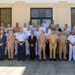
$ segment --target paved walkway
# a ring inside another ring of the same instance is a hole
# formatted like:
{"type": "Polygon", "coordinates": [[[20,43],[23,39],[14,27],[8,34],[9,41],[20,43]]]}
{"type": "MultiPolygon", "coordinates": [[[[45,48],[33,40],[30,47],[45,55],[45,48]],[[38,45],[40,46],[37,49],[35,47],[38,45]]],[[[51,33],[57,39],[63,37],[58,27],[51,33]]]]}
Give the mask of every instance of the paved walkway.
{"type": "Polygon", "coordinates": [[[46,62],[42,61],[39,61],[35,60],[37,61],[32,61],[26,60],[25,62],[21,61],[13,60],[14,61],[3,60],[5,61],[0,61],[0,75],[75,75],[75,61],[70,61],[72,62],[66,61],[49,61],[47,60],[46,62]]]}

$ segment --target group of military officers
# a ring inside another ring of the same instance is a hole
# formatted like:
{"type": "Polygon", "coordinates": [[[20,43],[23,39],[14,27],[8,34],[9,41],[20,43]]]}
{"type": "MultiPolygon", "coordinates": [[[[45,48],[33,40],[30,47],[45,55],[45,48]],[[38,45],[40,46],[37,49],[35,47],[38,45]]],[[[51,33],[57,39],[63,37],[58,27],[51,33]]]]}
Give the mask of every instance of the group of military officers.
{"type": "Polygon", "coordinates": [[[69,61],[73,60],[71,59],[75,60],[75,27],[73,27],[72,31],[68,26],[68,24],[64,24],[66,25],[62,28],[59,28],[59,24],[55,25],[53,20],[52,23],[49,25],[46,21],[46,20],[43,21],[45,22],[39,25],[41,26],[37,25],[37,27],[34,22],[33,24],[29,23],[28,26],[25,22],[24,25],[24,27],[23,28],[19,27],[19,23],[16,23],[16,27],[13,28],[12,29],[10,24],[8,24],[6,29],[3,24],[4,23],[1,23],[0,32],[0,60],[4,60],[5,59],[5,55],[8,55],[8,60],[12,60],[14,59],[14,55],[17,55],[18,57],[18,61],[22,60],[25,61],[26,59],[26,55],[29,55],[30,56],[30,60],[35,60],[36,55],[39,55],[39,59],[37,60],[41,61],[43,59],[45,62],[48,56],[50,61],[53,60],[55,60],[56,62],[57,56],[58,53],[59,57],[60,62],[62,59],[67,60],[67,53],[69,56],[69,61]]]}

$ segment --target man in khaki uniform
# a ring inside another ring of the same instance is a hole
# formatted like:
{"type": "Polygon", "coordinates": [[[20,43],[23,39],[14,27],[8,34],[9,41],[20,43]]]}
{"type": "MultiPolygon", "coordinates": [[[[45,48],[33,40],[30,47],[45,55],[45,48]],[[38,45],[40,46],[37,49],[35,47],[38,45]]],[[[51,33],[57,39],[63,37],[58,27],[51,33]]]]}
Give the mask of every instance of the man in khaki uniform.
{"type": "Polygon", "coordinates": [[[1,25],[0,30],[6,31],[5,30],[5,28],[3,23],[1,23],[1,25]]]}
{"type": "Polygon", "coordinates": [[[50,60],[52,60],[52,56],[55,61],[56,59],[56,50],[58,37],[57,34],[56,35],[54,29],[52,29],[52,34],[48,36],[49,43],[50,49],[50,60]]]}
{"type": "Polygon", "coordinates": [[[66,31],[66,27],[65,26],[63,31],[65,36],[68,37],[70,34],[70,32],[66,31]]]}
{"type": "Polygon", "coordinates": [[[11,31],[10,29],[9,34],[7,38],[8,48],[8,60],[11,59],[13,60],[14,54],[14,46],[15,38],[15,34],[14,36],[12,29],[11,31]]]}
{"type": "Polygon", "coordinates": [[[63,54],[63,59],[66,60],[66,48],[67,38],[64,34],[64,32],[61,32],[61,33],[58,39],[59,45],[59,58],[61,61],[62,57],[62,52],[63,54]]]}
{"type": "Polygon", "coordinates": [[[54,20],[52,20],[51,25],[51,26],[54,30],[56,25],[54,24],[54,20]]]}
{"type": "Polygon", "coordinates": [[[46,44],[44,43],[48,40],[47,39],[44,33],[44,30],[41,30],[41,34],[38,36],[39,48],[39,60],[43,59],[42,58],[42,55],[41,54],[43,49],[43,58],[45,62],[46,59],[46,55],[45,50],[46,44]]]}
{"type": "MultiPolygon", "coordinates": [[[[68,32],[66,26],[64,26],[64,32],[63,30],[65,37],[66,35],[67,39],[70,34],[70,32],[68,32]]],[[[67,52],[66,52],[68,55],[69,51],[69,44],[67,42],[67,47],[66,48],[67,52]]]]}
{"type": "Polygon", "coordinates": [[[16,27],[13,28],[13,31],[16,32],[20,30],[19,23],[16,23],[16,27]]]}
{"type": "MultiPolygon", "coordinates": [[[[56,33],[59,37],[60,34],[60,31],[58,31],[58,27],[56,25],[55,30],[55,35],[56,33]]],[[[57,43],[56,54],[59,54],[59,44],[57,40],[57,43]]]]}

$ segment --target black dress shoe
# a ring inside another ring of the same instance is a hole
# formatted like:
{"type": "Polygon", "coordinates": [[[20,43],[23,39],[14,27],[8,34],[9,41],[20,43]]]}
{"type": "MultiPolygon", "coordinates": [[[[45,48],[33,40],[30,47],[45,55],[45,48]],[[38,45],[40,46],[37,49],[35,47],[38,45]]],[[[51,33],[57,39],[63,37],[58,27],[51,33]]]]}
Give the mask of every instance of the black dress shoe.
{"type": "Polygon", "coordinates": [[[12,59],[11,59],[12,61],[14,60],[12,59]]]}
{"type": "Polygon", "coordinates": [[[55,61],[56,61],[56,59],[52,59],[55,61]]]}
{"type": "Polygon", "coordinates": [[[9,58],[8,61],[10,60],[9,58]]]}
{"type": "Polygon", "coordinates": [[[24,61],[25,61],[25,59],[21,60],[24,61]]]}
{"type": "Polygon", "coordinates": [[[50,62],[52,59],[49,59],[50,62]]]}
{"type": "Polygon", "coordinates": [[[46,59],[43,59],[43,61],[46,61],[46,59]]]}
{"type": "Polygon", "coordinates": [[[59,59],[60,62],[62,59],[59,59]]]}
{"type": "Polygon", "coordinates": [[[3,57],[1,60],[4,61],[3,57]]]}
{"type": "Polygon", "coordinates": [[[19,62],[21,59],[18,59],[19,62]]]}
{"type": "Polygon", "coordinates": [[[41,61],[41,59],[38,59],[38,61],[41,61]]]}
{"type": "Polygon", "coordinates": [[[64,59],[64,61],[67,61],[67,59],[64,59]]]}

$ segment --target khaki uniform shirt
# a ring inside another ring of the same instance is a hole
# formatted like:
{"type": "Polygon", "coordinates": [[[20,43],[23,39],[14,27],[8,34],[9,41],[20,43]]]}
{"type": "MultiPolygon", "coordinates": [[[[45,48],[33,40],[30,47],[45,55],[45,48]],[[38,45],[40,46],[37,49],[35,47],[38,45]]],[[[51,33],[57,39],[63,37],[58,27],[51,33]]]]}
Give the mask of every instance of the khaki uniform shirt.
{"type": "Polygon", "coordinates": [[[66,31],[64,31],[64,34],[67,38],[70,34],[70,33],[66,31]]]}
{"type": "Polygon", "coordinates": [[[56,33],[59,37],[60,33],[59,31],[55,31],[55,35],[56,33]]]}
{"type": "Polygon", "coordinates": [[[66,44],[67,42],[67,38],[64,34],[64,36],[59,36],[58,40],[60,44],[66,44]]]}
{"type": "Polygon", "coordinates": [[[54,43],[57,42],[58,36],[57,34],[52,34],[48,36],[49,41],[50,43],[54,43]]]}
{"type": "Polygon", "coordinates": [[[41,34],[38,36],[39,43],[45,43],[47,40],[46,36],[41,34]]]}
{"type": "Polygon", "coordinates": [[[16,26],[13,30],[15,32],[19,31],[20,29],[20,27],[17,28],[16,26]]]}
{"type": "Polygon", "coordinates": [[[55,24],[51,24],[51,27],[54,28],[55,28],[55,24]]]}
{"type": "Polygon", "coordinates": [[[11,42],[15,41],[15,35],[8,35],[7,40],[8,42],[13,43],[11,42]]]}

